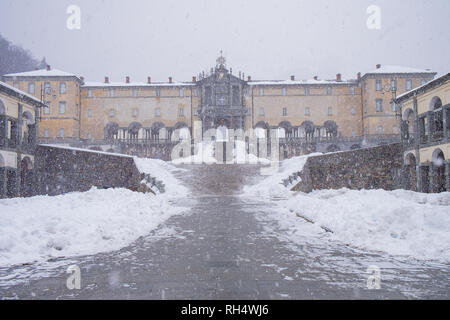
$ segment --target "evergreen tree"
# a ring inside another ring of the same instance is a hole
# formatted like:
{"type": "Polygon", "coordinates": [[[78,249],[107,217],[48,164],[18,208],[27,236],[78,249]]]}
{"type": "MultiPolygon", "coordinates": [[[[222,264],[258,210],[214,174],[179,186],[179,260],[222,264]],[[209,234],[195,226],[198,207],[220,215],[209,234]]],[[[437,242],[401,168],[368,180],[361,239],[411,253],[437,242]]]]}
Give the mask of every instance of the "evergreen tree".
{"type": "Polygon", "coordinates": [[[24,49],[19,46],[14,45],[0,35],[0,75],[11,73],[30,71],[35,70],[38,65],[38,61],[34,59],[29,51],[24,49]]]}

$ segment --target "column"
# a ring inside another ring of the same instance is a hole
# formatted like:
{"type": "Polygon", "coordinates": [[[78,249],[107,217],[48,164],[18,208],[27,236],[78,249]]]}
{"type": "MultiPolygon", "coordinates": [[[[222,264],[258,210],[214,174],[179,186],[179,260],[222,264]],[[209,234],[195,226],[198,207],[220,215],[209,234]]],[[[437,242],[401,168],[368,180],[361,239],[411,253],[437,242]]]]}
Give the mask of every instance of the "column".
{"type": "Polygon", "coordinates": [[[450,161],[449,163],[445,163],[445,185],[446,191],[450,191],[450,161]]]}

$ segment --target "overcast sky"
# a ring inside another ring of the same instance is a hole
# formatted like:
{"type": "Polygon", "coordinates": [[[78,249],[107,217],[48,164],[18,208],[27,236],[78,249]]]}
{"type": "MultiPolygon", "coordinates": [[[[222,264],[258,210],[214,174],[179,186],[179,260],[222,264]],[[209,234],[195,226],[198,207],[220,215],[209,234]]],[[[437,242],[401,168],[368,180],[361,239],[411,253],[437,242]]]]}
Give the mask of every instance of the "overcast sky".
{"type": "Polygon", "coordinates": [[[52,67],[81,75],[91,81],[102,81],[106,74],[114,81],[122,81],[127,74],[135,81],[144,81],[148,75],[155,81],[167,81],[168,76],[173,76],[176,81],[190,81],[192,76],[213,66],[220,50],[224,51],[228,64],[236,75],[240,70],[254,79],[287,79],[291,74],[302,80],[317,75],[321,78],[334,78],[336,73],[342,73],[344,78],[354,78],[358,71],[365,72],[372,70],[377,63],[432,69],[440,73],[450,72],[450,29],[448,21],[450,14],[450,0],[444,0],[279,0],[275,1],[255,0],[158,0],[0,0],[0,33],[7,39],[28,49],[40,60],[44,55],[52,67]],[[77,4],[81,10],[81,30],[69,30],[66,26],[67,6],[77,4]],[[381,30],[369,30],[366,25],[368,17],[366,10],[372,4],[381,8],[381,30]]]}

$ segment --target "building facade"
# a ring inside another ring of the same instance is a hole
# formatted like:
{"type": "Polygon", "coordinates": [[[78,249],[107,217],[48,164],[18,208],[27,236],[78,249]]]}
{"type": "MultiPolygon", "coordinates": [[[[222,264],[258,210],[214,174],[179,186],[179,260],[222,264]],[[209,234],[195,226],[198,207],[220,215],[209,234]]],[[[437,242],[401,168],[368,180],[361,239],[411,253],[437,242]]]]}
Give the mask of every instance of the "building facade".
{"type": "Polygon", "coordinates": [[[403,149],[405,188],[416,191],[425,192],[435,192],[450,191],[450,73],[449,73],[397,97],[395,101],[400,107],[402,116],[401,123],[402,127],[401,134],[403,149]]]}
{"type": "Polygon", "coordinates": [[[287,156],[313,151],[336,151],[393,141],[399,138],[398,112],[393,106],[392,99],[397,95],[410,90],[434,78],[435,73],[427,70],[377,65],[376,69],[354,79],[344,80],[339,73],[335,79],[325,80],[315,77],[311,80],[296,80],[294,76],[287,80],[272,80],[268,81],[254,80],[240,72],[234,76],[231,68],[227,68],[225,58],[221,56],[217,59],[215,67],[192,78],[191,82],[176,82],[170,77],[167,83],[154,83],[149,76],[145,82],[132,82],[128,76],[124,82],[111,82],[108,76],[102,83],[88,82],[72,74],[50,69],[6,75],[2,78],[9,84],[41,99],[49,106],[40,115],[39,138],[44,141],[56,141],[69,142],[82,141],[87,144],[114,145],[140,146],[142,150],[150,148],[164,148],[174,142],[173,132],[177,133],[176,137],[194,135],[194,122],[201,121],[203,134],[209,129],[222,126],[235,129],[256,129],[259,135],[268,136],[269,129],[277,129],[283,156],[287,156]]]}
{"type": "Polygon", "coordinates": [[[39,109],[45,107],[39,100],[5,83],[0,82],[0,198],[22,196],[27,196],[32,194],[32,190],[34,175],[34,158],[37,139],[38,119],[39,109]]]}

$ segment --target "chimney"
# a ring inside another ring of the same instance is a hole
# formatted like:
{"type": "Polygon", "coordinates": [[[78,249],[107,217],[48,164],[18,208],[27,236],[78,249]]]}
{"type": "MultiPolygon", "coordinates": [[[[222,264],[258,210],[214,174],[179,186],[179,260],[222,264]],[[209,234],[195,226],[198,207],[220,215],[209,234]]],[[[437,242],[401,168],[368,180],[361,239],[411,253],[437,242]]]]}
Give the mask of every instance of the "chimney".
{"type": "Polygon", "coordinates": [[[292,74],[290,78],[292,82],[293,81],[295,80],[295,76],[293,75],[292,74]]]}
{"type": "Polygon", "coordinates": [[[80,77],[81,84],[84,84],[84,78],[85,77],[81,76],[80,77]]]}
{"type": "Polygon", "coordinates": [[[51,70],[51,66],[49,65],[47,65],[46,68],[47,71],[50,71],[51,70]]]}
{"type": "Polygon", "coordinates": [[[128,76],[126,76],[126,83],[130,83],[130,77],[128,76]]]}
{"type": "Polygon", "coordinates": [[[192,78],[192,82],[196,83],[194,82],[196,82],[196,77],[194,75],[192,78]]]}
{"type": "Polygon", "coordinates": [[[252,81],[251,80],[251,76],[248,76],[248,82],[252,81]]]}
{"type": "Polygon", "coordinates": [[[341,82],[342,80],[341,75],[339,72],[336,76],[336,80],[337,82],[341,82]]]}
{"type": "Polygon", "coordinates": [[[377,64],[376,67],[376,69],[380,69],[381,68],[381,64],[377,64]]]}
{"type": "Polygon", "coordinates": [[[105,80],[104,81],[106,84],[109,83],[109,77],[105,76],[105,80]]]}
{"type": "Polygon", "coordinates": [[[357,75],[357,80],[359,81],[361,78],[361,72],[358,72],[357,75]]]}
{"type": "Polygon", "coordinates": [[[318,80],[318,76],[314,76],[314,80],[318,81],[316,80],[318,80]]]}
{"type": "Polygon", "coordinates": [[[172,83],[172,77],[169,77],[169,83],[172,83]]]}
{"type": "Polygon", "coordinates": [[[232,68],[230,68],[230,74],[232,74],[232,68]]]}
{"type": "Polygon", "coordinates": [[[147,84],[150,84],[151,82],[151,78],[149,75],[147,78],[147,84]]]}

